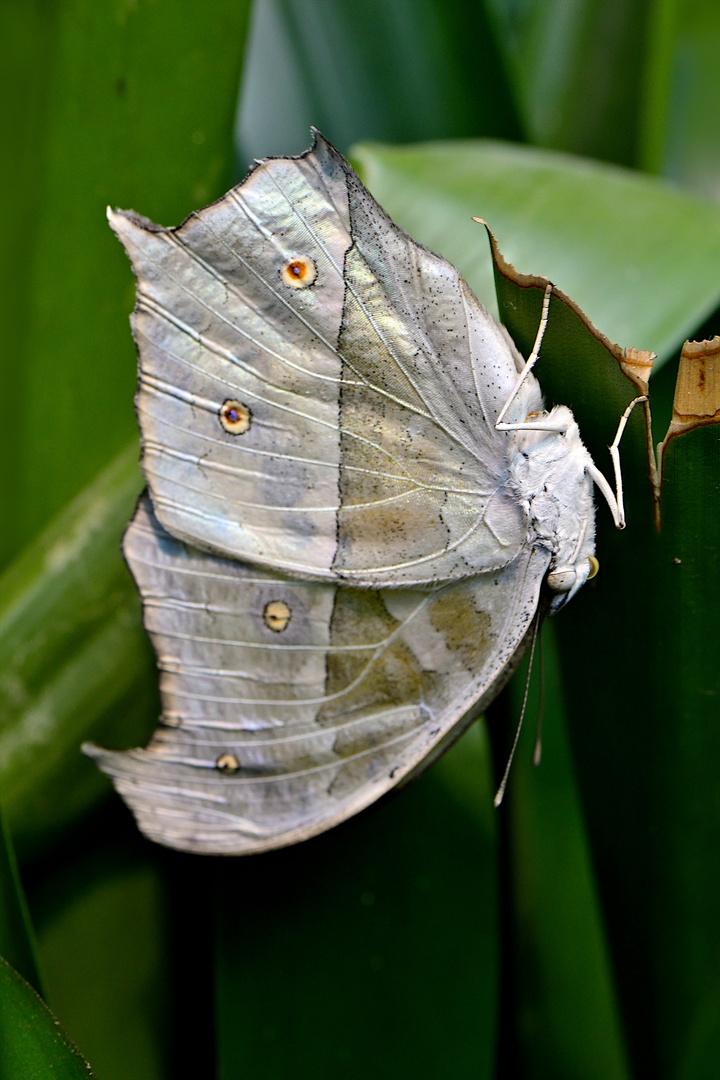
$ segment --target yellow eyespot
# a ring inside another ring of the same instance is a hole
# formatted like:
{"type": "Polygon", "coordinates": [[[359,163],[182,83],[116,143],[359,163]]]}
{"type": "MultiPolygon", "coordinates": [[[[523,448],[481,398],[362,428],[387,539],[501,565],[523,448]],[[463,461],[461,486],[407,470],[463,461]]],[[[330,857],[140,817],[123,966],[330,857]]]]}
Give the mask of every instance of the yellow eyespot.
{"type": "Polygon", "coordinates": [[[221,407],[219,413],[221,425],[226,432],[233,435],[243,435],[250,429],[252,418],[252,412],[248,406],[238,401],[232,400],[226,400],[221,407]]]}
{"type": "Polygon", "coordinates": [[[317,269],[313,260],[306,256],[298,256],[282,266],[280,276],[283,283],[294,289],[304,288],[313,284],[317,276],[317,269]]]}
{"type": "Polygon", "coordinates": [[[233,773],[239,770],[240,766],[238,759],[234,754],[226,752],[218,757],[215,764],[217,769],[222,772],[229,773],[233,773]]]}
{"type": "Polygon", "coordinates": [[[284,631],[289,624],[292,614],[290,607],[283,600],[274,600],[266,604],[263,613],[263,619],[266,627],[276,633],[284,631]]]}
{"type": "Polygon", "coordinates": [[[588,576],[588,580],[590,580],[596,576],[599,570],[599,562],[595,556],[590,556],[589,559],[590,567],[590,571],[588,576]]]}

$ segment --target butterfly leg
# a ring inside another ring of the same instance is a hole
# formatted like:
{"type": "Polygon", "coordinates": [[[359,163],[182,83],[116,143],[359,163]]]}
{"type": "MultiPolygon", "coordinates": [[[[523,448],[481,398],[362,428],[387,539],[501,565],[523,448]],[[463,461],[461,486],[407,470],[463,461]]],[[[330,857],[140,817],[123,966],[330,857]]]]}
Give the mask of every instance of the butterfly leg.
{"type": "Polygon", "coordinates": [[[552,283],[548,283],[545,291],[540,322],[532,351],[519,375],[517,383],[502,409],[495,424],[496,430],[508,430],[517,428],[518,424],[504,424],[503,419],[537,360],[548,321],[550,300],[553,288],[552,283]]]}
{"type": "MultiPolygon", "coordinates": [[[[626,525],[623,495],[622,477],[619,452],[619,444],[630,415],[636,405],[647,400],[647,396],[643,395],[634,399],[625,410],[620,420],[615,438],[609,448],[613,466],[616,489],[615,493],[603,474],[588,455],[586,470],[605,498],[617,528],[624,529],[626,525]]],[[[554,410],[549,416],[513,424],[496,424],[496,428],[503,430],[554,431],[564,435],[569,428],[567,411],[553,417],[554,410]]]]}
{"type": "Polygon", "coordinates": [[[587,470],[596,485],[603,494],[607,502],[617,528],[624,529],[626,525],[623,493],[622,477],[619,450],[619,445],[630,415],[637,404],[647,401],[647,394],[635,398],[628,406],[621,417],[615,437],[609,449],[613,466],[616,489],[614,493],[605,477],[591,460],[587,470]]]}

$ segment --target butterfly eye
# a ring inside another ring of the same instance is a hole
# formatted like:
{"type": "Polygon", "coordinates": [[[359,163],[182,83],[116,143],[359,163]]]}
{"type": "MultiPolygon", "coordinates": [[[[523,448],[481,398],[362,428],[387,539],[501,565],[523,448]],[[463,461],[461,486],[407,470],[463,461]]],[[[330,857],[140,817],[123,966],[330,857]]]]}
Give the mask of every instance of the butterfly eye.
{"type": "Polygon", "coordinates": [[[248,406],[238,401],[230,400],[226,400],[221,407],[219,413],[221,425],[225,431],[233,435],[240,435],[246,433],[249,429],[251,425],[252,413],[248,406]]]}
{"type": "Polygon", "coordinates": [[[280,276],[283,283],[294,289],[303,288],[312,285],[317,276],[317,269],[315,263],[309,257],[300,256],[283,265],[280,271],[280,276]]]}
{"type": "Polygon", "coordinates": [[[547,583],[549,588],[558,593],[574,593],[579,587],[598,573],[599,567],[599,561],[593,556],[589,556],[586,562],[564,567],[557,567],[547,575],[547,583]]]}
{"type": "Polygon", "coordinates": [[[263,619],[266,627],[276,633],[284,631],[289,624],[292,614],[290,607],[284,601],[276,600],[266,604],[263,613],[263,619]]]}
{"type": "Polygon", "coordinates": [[[547,577],[547,584],[549,588],[555,592],[561,593],[570,592],[577,582],[577,575],[576,570],[572,567],[566,567],[553,570],[547,577]]]}
{"type": "Polygon", "coordinates": [[[218,757],[215,764],[217,769],[222,772],[231,774],[236,772],[239,770],[240,766],[238,759],[234,754],[225,752],[218,757]]]}

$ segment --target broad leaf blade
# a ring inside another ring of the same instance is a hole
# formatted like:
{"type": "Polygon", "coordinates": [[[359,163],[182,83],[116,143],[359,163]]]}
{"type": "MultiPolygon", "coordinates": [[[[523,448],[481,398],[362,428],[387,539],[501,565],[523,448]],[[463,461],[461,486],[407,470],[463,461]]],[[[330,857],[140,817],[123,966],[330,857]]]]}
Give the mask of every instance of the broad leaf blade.
{"type": "Polygon", "coordinates": [[[132,443],[99,478],[76,498],[5,573],[0,581],[0,655],[2,719],[0,723],[0,771],[4,804],[19,840],[28,841],[47,831],[56,832],[83,811],[105,786],[79,752],[79,744],[92,730],[105,729],[108,739],[141,737],[156,698],[156,677],[150,651],[142,635],[139,600],[119,550],[121,535],[142,483],[132,443]]]}
{"type": "Polygon", "coordinates": [[[720,88],[715,61],[720,45],[720,10],[714,0],[696,0],[692,3],[658,3],[652,6],[641,147],[643,167],[668,176],[697,193],[717,200],[720,195],[720,141],[716,120],[720,106],[720,88]]]}
{"type": "Polygon", "coordinates": [[[602,164],[529,148],[480,141],[394,148],[366,145],[354,148],[353,156],[367,184],[390,215],[416,238],[453,261],[487,307],[494,295],[489,257],[480,226],[470,220],[473,215],[483,217],[491,227],[506,260],[522,273],[546,276],[576,302],[603,334],[618,344],[656,352],[661,365],[720,303],[720,209],[678,192],[658,180],[602,164]]]}
{"type": "Polygon", "coordinates": [[[526,0],[521,5],[503,0],[486,0],[485,5],[492,19],[528,141],[538,146],[550,147],[629,165],[637,164],[637,136],[643,109],[643,63],[648,21],[653,9],[664,6],[631,0],[572,0],[526,0]]]}
{"type": "Polygon", "coordinates": [[[2,1072],[8,1078],[24,1078],[51,1076],[60,1080],[86,1080],[94,1074],[47,1007],[32,989],[10,966],[6,961],[0,958],[0,1037],[2,1072]]]}
{"type": "MultiPolygon", "coordinates": [[[[718,428],[708,427],[672,441],[667,454],[662,534],[655,533],[643,440],[631,435],[622,455],[629,528],[618,534],[600,506],[597,547],[602,571],[556,618],[562,691],[594,862],[630,1059],[638,1076],[671,1077],[712,1074],[717,1028],[709,1024],[708,1002],[717,1000],[718,937],[715,899],[720,889],[716,855],[720,834],[715,763],[720,755],[716,708],[718,697],[714,603],[720,584],[717,579],[718,428]]],[[[666,357],[718,303],[720,223],[718,211],[649,181],[585,163],[543,156],[535,167],[533,152],[502,148],[432,147],[407,150],[363,148],[357,156],[377,197],[411,231],[461,264],[468,252],[468,225],[452,225],[453,218],[479,212],[493,223],[503,252],[519,270],[546,274],[579,302],[599,329],[621,344],[655,348],[666,357]],[[430,211],[433,189],[442,191],[439,216],[430,211]]],[[[541,378],[548,399],[559,401],[581,371],[544,367],[541,378]]],[[[583,421],[600,432],[617,416],[616,405],[598,390],[594,413],[583,421]]],[[[668,415],[673,380],[662,371],[655,385],[668,415]]],[[[544,953],[543,929],[538,923],[535,953],[544,953]]],[[[533,807],[525,805],[526,829],[532,829],[533,807]]],[[[470,262],[468,276],[477,282],[477,264],[470,262]]]]}
{"type": "Polygon", "coordinates": [[[218,868],[218,917],[216,947],[220,1077],[226,1080],[242,1075],[273,1080],[329,1080],[334,1077],[392,1079],[401,1076],[449,1076],[461,1080],[493,1076],[496,1037],[497,929],[495,841],[487,742],[477,725],[427,774],[400,795],[388,799],[324,835],[283,851],[222,862],[218,868]]]}
{"type": "Polygon", "coordinates": [[[96,5],[80,0],[35,6],[12,1],[1,10],[0,25],[14,49],[6,76],[24,88],[6,99],[20,103],[8,130],[11,167],[4,176],[10,220],[2,233],[9,288],[1,290],[9,336],[2,372],[4,497],[7,523],[0,541],[0,559],[6,559],[35,537],[35,544],[3,581],[3,606],[0,615],[2,780],[11,824],[29,839],[59,828],[83,811],[102,789],[102,779],[77,753],[77,745],[94,730],[116,731],[119,745],[141,740],[156,701],[156,677],[139,626],[139,605],[117,548],[139,484],[139,473],[130,481],[122,464],[112,484],[99,474],[117,454],[127,464],[137,451],[122,449],[138,439],[132,402],[137,367],[126,315],[132,304],[132,274],[105,221],[106,203],[133,205],[164,220],[177,220],[224,189],[231,174],[231,132],[250,0],[214,0],[211,14],[183,0],[169,13],[156,5],[96,5]],[[70,499],[96,483],[106,488],[96,524],[78,542],[70,499]],[[52,538],[36,536],[58,513],[67,515],[51,526],[52,538]],[[79,543],[74,565],[63,571],[71,544],[79,543]]]}
{"type": "MultiPolygon", "coordinates": [[[[631,1052],[638,1074],[664,1078],[711,1075],[718,1060],[718,1026],[708,1026],[708,1004],[716,995],[720,937],[716,915],[720,876],[716,855],[720,838],[717,762],[720,751],[717,717],[720,677],[717,664],[715,599],[720,588],[720,557],[716,540],[720,474],[719,428],[705,427],[672,440],[665,458],[661,533],[655,533],[649,512],[633,521],[630,544],[602,523],[598,541],[603,566],[594,596],[578,597],[578,607],[557,623],[571,740],[574,749],[631,1052]],[[698,1071],[687,1072],[689,1055],[698,1071]]],[[[647,483],[632,459],[625,459],[625,480],[631,506],[647,483]]]]}
{"type": "MultiPolygon", "coordinates": [[[[169,884],[173,868],[157,859],[155,849],[136,840],[130,819],[106,812],[97,827],[78,830],[53,873],[36,882],[32,899],[50,1007],[104,1080],[163,1080],[166,1076],[213,1075],[205,1065],[212,1060],[212,1032],[202,1027],[202,997],[206,990],[193,967],[194,933],[187,903],[187,881],[169,884]],[[173,927],[184,922],[184,939],[169,943],[173,927]],[[195,1042],[205,1036],[200,1060],[194,1058],[195,1042]]],[[[194,904],[195,916],[201,918],[201,908],[194,904]]]]}
{"type": "MultiPolygon", "coordinates": [[[[577,1080],[628,1080],[631,1076],[613,968],[578,785],[568,739],[565,711],[565,691],[559,664],[555,632],[563,613],[542,627],[542,664],[537,656],[527,708],[528,723],[516,755],[504,810],[512,850],[507,915],[515,945],[514,1007],[525,1037],[514,1050],[523,1064],[523,1076],[551,1077],[567,1076],[577,1080]],[[542,761],[539,768],[533,768],[534,719],[542,712],[542,761]]],[[[511,708],[493,717],[493,723],[504,721],[509,734],[521,710],[524,687],[518,678],[511,686],[511,708]]]]}
{"type": "Polygon", "coordinates": [[[5,205],[12,207],[11,227],[1,232],[14,285],[7,294],[3,323],[14,331],[5,360],[2,429],[11,435],[1,457],[13,470],[7,481],[13,494],[6,558],[31,538],[136,434],[132,401],[136,366],[127,321],[132,292],[127,264],[105,222],[106,204],[134,206],[161,221],[176,221],[223,191],[230,179],[231,135],[249,0],[215,0],[209,12],[186,0],[174,4],[171,12],[159,4],[96,4],[88,0],[66,0],[52,5],[2,5],[0,31],[9,29],[22,62],[17,65],[23,91],[9,94],[9,100],[22,102],[29,123],[12,124],[5,205]]]}

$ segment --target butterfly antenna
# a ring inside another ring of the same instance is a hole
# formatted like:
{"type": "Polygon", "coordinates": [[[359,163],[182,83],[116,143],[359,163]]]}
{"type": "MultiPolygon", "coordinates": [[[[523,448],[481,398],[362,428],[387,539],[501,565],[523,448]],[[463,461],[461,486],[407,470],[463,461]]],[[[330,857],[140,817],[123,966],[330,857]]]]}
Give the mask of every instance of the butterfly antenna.
{"type": "Polygon", "coordinates": [[[536,618],[534,627],[522,706],[514,738],[504,773],[494,800],[494,805],[497,809],[502,802],[507,784],[509,774],[519,739],[529,694],[530,682],[535,647],[538,635],[539,619],[536,618]]]}
{"type": "Polygon", "coordinates": [[[544,703],[544,691],[545,687],[544,674],[544,650],[542,633],[540,633],[539,646],[539,660],[540,688],[535,743],[533,755],[533,765],[537,767],[541,763],[542,745],[542,723],[544,703]]]}

